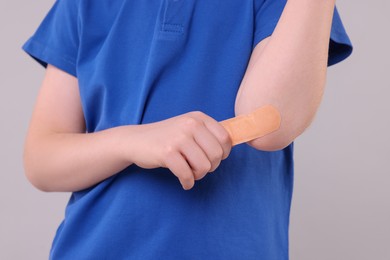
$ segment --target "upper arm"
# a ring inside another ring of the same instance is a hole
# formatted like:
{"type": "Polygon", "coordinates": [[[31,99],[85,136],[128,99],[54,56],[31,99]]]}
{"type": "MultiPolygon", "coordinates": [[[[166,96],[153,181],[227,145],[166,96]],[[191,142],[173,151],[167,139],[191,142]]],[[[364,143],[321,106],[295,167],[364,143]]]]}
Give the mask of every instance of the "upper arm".
{"type": "Polygon", "coordinates": [[[85,132],[85,122],[80,97],[77,78],[53,66],[48,65],[44,79],[37,98],[34,110],[30,124],[29,135],[41,135],[55,133],[81,133],[85,132]]]}
{"type": "Polygon", "coordinates": [[[270,39],[270,36],[260,41],[255,47],[252,52],[247,69],[245,74],[247,74],[252,68],[254,64],[258,59],[268,43],[270,39]]]}
{"type": "Polygon", "coordinates": [[[253,67],[257,60],[260,58],[261,54],[264,50],[270,39],[270,37],[267,37],[258,43],[253,50],[251,56],[245,73],[240,86],[238,92],[236,96],[236,100],[238,100],[241,94],[242,87],[245,83],[245,82],[253,67]]]}

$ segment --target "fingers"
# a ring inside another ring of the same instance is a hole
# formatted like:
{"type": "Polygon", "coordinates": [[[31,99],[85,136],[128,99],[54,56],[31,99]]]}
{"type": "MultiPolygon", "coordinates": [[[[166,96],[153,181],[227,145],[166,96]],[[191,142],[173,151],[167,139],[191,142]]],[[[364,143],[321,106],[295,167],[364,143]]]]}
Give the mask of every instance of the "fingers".
{"type": "Polygon", "coordinates": [[[188,163],[192,170],[193,174],[195,180],[199,180],[203,178],[212,168],[212,165],[208,157],[198,144],[193,140],[190,142],[188,142],[182,146],[182,154],[188,163]]]}
{"type": "Polygon", "coordinates": [[[201,119],[204,123],[207,128],[215,137],[219,143],[223,150],[223,154],[222,159],[226,159],[229,155],[232,147],[232,141],[230,138],[229,134],[223,126],[217,121],[211,117],[201,112],[192,112],[194,116],[201,119]]]}
{"type": "MultiPolygon", "coordinates": [[[[177,176],[181,184],[185,190],[191,189],[194,185],[195,180],[200,180],[209,172],[213,172],[220,164],[222,160],[227,158],[231,150],[232,145],[229,134],[222,125],[212,118],[201,112],[191,112],[176,118],[176,126],[169,131],[169,135],[168,142],[165,146],[163,154],[162,163],[163,167],[169,168],[175,176],[177,176]]],[[[171,122],[168,123],[172,126],[171,122]]]]}
{"type": "Polygon", "coordinates": [[[188,190],[192,188],[194,185],[195,180],[194,177],[192,170],[185,159],[181,154],[176,152],[172,152],[167,156],[166,161],[165,163],[167,168],[169,168],[174,175],[178,178],[184,190],[188,190]]]}
{"type": "MultiPolygon", "coordinates": [[[[199,129],[195,129],[194,136],[195,141],[207,158],[210,167],[208,168],[206,173],[209,172],[213,172],[219,165],[222,159],[223,159],[224,153],[223,149],[217,138],[203,125],[204,126],[197,128],[199,129]]],[[[203,165],[202,169],[206,168],[203,165]]]]}

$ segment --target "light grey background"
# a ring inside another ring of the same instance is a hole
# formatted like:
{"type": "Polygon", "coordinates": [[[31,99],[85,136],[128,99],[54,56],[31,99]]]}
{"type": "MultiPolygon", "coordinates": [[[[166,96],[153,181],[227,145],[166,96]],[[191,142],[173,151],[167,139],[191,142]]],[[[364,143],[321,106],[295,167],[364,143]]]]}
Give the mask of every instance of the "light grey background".
{"type": "MultiPolygon", "coordinates": [[[[314,123],[295,143],[295,181],[290,230],[290,254],[292,260],[334,260],[343,259],[363,260],[367,259],[390,260],[390,171],[389,167],[390,157],[390,79],[390,2],[386,0],[338,1],[339,10],[355,48],[353,56],[346,61],[329,69],[328,84],[322,105],[314,123]]],[[[52,4],[54,0],[28,1],[0,1],[1,46],[0,51],[0,116],[1,120],[0,135],[0,259],[47,259],[51,243],[57,227],[61,221],[69,193],[43,193],[32,187],[24,176],[22,164],[23,143],[33,106],[44,72],[36,63],[21,51],[20,47],[37,27],[52,4]]]]}

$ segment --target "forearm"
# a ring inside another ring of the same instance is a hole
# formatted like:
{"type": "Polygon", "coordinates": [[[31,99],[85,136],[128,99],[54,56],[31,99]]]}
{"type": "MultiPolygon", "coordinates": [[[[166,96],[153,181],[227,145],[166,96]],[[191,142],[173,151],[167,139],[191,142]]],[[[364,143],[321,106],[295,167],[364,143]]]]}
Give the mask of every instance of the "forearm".
{"type": "Polygon", "coordinates": [[[56,133],[31,136],[27,137],[25,146],[24,159],[25,171],[28,178],[33,185],[39,189],[45,191],[75,191],[87,188],[109,177],[122,170],[131,164],[127,158],[126,151],[130,149],[124,145],[132,141],[128,140],[132,135],[135,130],[134,126],[128,126],[113,128],[99,132],[86,134],[84,133],[56,133]]]}
{"type": "Polygon", "coordinates": [[[321,100],[326,79],[329,40],[335,0],[289,0],[286,5],[276,29],[261,53],[256,53],[252,56],[251,61],[236,98],[235,109],[236,115],[246,114],[266,104],[270,104],[276,107],[280,112],[282,119],[280,128],[273,133],[248,143],[257,148],[264,150],[275,150],[283,148],[293,141],[310,123],[313,118],[321,100]]]}

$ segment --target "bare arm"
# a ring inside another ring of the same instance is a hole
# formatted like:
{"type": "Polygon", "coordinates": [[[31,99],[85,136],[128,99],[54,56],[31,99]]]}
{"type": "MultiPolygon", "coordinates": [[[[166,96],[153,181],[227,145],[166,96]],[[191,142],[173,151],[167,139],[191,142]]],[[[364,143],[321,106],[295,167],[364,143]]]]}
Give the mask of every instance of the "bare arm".
{"type": "Polygon", "coordinates": [[[190,189],[194,185],[194,181],[203,178],[207,173],[215,170],[223,159],[227,157],[231,148],[229,135],[219,123],[210,117],[200,112],[192,112],[151,124],[121,126],[94,133],[85,133],[85,125],[78,87],[78,82],[76,78],[54,67],[49,65],[35,106],[25,144],[24,155],[24,164],[26,176],[34,186],[43,191],[75,191],[87,188],[115,174],[133,163],[143,168],[153,168],[162,167],[169,168],[179,179],[184,189],[190,189]]]}
{"type": "Polygon", "coordinates": [[[25,144],[24,157],[25,172],[29,180],[38,188],[45,191],[59,191],[80,190],[98,182],[108,177],[129,165],[120,151],[121,139],[127,129],[117,128],[92,134],[85,134],[85,124],[80,99],[77,79],[70,75],[56,68],[49,65],[34,110],[25,144]]]}
{"type": "Polygon", "coordinates": [[[272,36],[264,40],[257,45],[253,53],[246,73],[236,98],[235,109],[236,115],[249,113],[257,108],[267,104],[275,106],[280,112],[282,119],[280,130],[266,136],[247,143],[260,150],[278,150],[287,146],[309,126],[319,106],[323,94],[326,78],[329,40],[335,0],[288,0],[279,22],[272,36]]]}

